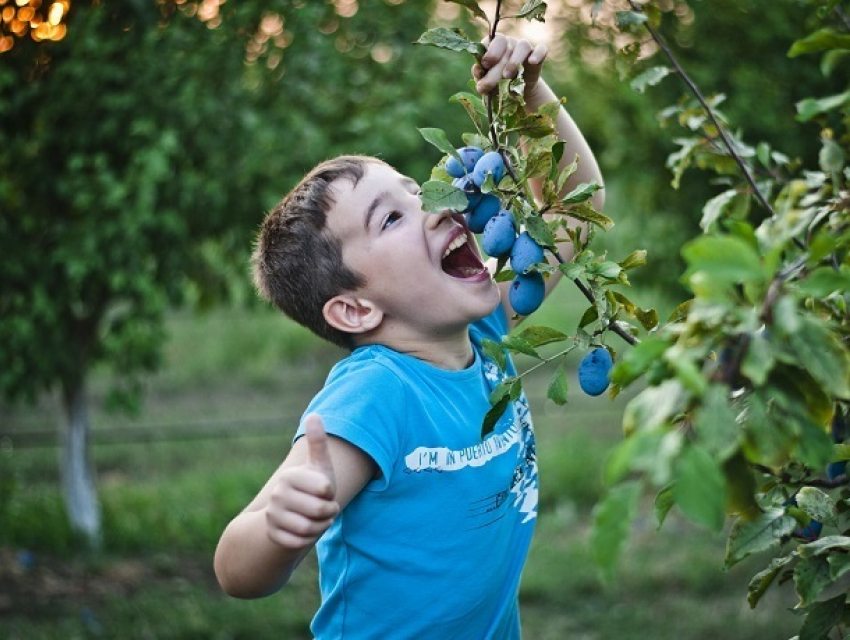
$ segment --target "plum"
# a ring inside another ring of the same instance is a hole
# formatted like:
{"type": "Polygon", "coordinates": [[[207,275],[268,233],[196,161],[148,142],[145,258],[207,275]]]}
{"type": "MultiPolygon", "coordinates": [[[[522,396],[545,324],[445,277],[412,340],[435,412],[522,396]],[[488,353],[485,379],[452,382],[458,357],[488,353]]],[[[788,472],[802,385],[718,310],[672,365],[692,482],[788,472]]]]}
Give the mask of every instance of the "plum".
{"type": "Polygon", "coordinates": [[[515,312],[521,315],[528,315],[535,311],[542,303],[545,297],[545,282],[543,276],[538,272],[533,272],[526,274],[517,274],[511,284],[509,292],[509,301],[515,312]]]}
{"type": "Polygon", "coordinates": [[[580,386],[585,393],[592,396],[597,396],[601,394],[608,388],[610,380],[609,376],[613,363],[610,352],[606,348],[600,347],[589,352],[581,361],[578,368],[578,377],[580,386]]]}
{"type": "Polygon", "coordinates": [[[485,182],[487,175],[492,175],[494,184],[498,184],[504,176],[505,172],[505,166],[500,152],[492,151],[484,154],[476,163],[472,174],[472,180],[476,186],[481,187],[485,182]]]}
{"type": "Polygon", "coordinates": [[[499,198],[492,194],[483,194],[475,207],[468,210],[466,214],[466,220],[470,230],[476,233],[482,233],[486,225],[501,209],[501,202],[499,198]]]}
{"type": "Polygon", "coordinates": [[[460,161],[453,156],[449,156],[445,164],[446,171],[452,178],[460,178],[472,172],[477,162],[484,154],[483,150],[478,147],[472,146],[467,146],[456,150],[462,161],[460,161]]]}
{"type": "Polygon", "coordinates": [[[516,231],[513,216],[508,210],[502,209],[492,218],[486,223],[481,240],[481,246],[488,255],[495,257],[500,257],[509,254],[516,237],[516,231]]]}
{"type": "Polygon", "coordinates": [[[512,247],[510,253],[510,258],[511,268],[518,274],[522,274],[526,272],[531,265],[543,261],[544,255],[544,249],[529,235],[527,231],[523,231],[517,238],[512,247]]]}

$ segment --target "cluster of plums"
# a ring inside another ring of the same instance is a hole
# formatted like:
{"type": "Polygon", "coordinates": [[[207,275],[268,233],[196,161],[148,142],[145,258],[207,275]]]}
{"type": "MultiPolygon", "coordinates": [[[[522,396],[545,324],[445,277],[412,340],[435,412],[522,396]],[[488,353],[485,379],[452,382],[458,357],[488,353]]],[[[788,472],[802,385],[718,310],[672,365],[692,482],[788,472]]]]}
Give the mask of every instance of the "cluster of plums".
{"type": "MultiPolygon", "coordinates": [[[[468,146],[456,150],[458,157],[449,156],[445,164],[445,170],[453,179],[453,185],[464,191],[467,197],[467,207],[464,212],[469,230],[481,235],[481,247],[491,257],[509,257],[511,268],[516,274],[510,288],[509,299],[512,307],[518,314],[528,315],[539,307],[545,296],[545,282],[541,273],[528,269],[544,259],[544,250],[526,231],[518,232],[513,214],[502,207],[500,199],[494,193],[484,193],[480,190],[490,175],[495,186],[504,178],[506,168],[501,154],[496,151],[485,152],[480,147],[468,146]]],[[[581,361],[578,370],[579,385],[590,396],[598,396],[608,389],[613,362],[609,350],[601,347],[589,352],[581,361]]]]}
{"type": "Polygon", "coordinates": [[[498,151],[484,152],[480,147],[468,146],[456,150],[459,158],[450,155],[445,165],[446,172],[453,178],[453,185],[464,191],[467,197],[466,220],[471,231],[481,235],[481,246],[488,255],[498,258],[509,257],[511,268],[516,274],[509,291],[509,300],[514,311],[521,315],[528,315],[540,306],[545,296],[545,280],[540,272],[528,271],[530,267],[544,259],[544,249],[525,231],[518,233],[513,214],[502,207],[500,199],[494,193],[483,193],[480,189],[490,175],[495,186],[503,179],[506,171],[504,160],[498,151]]]}

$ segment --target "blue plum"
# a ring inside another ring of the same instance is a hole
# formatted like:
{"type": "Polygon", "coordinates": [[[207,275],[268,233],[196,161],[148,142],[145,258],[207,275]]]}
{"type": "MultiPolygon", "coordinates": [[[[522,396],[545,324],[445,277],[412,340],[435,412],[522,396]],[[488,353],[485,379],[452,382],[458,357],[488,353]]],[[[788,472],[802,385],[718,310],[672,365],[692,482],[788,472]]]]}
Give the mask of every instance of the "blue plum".
{"type": "Polygon", "coordinates": [[[481,240],[481,246],[487,254],[493,257],[501,257],[509,253],[516,237],[516,231],[513,216],[509,211],[502,209],[487,223],[484,229],[481,240]]]}
{"type": "Polygon", "coordinates": [[[519,234],[511,249],[510,258],[511,268],[518,274],[522,274],[526,272],[531,265],[543,261],[544,257],[544,249],[529,235],[526,230],[519,234]]]}
{"type": "Polygon", "coordinates": [[[827,465],[826,472],[827,477],[831,480],[835,480],[846,473],[846,461],[841,461],[831,462],[827,465]]]}
{"type": "Polygon", "coordinates": [[[482,194],[478,188],[472,181],[471,176],[465,175],[452,181],[454,186],[464,191],[467,198],[467,207],[465,211],[469,211],[475,208],[479,203],[482,197],[482,194]]]}
{"type": "Polygon", "coordinates": [[[491,151],[484,154],[476,163],[472,174],[472,179],[476,186],[481,187],[485,182],[487,175],[492,175],[494,184],[498,184],[504,176],[505,172],[505,167],[503,159],[500,153],[495,151],[491,151]]]}
{"type": "Polygon", "coordinates": [[[470,230],[476,233],[482,233],[485,228],[487,223],[501,210],[501,201],[497,196],[488,193],[482,195],[479,201],[474,208],[469,209],[466,214],[466,220],[470,230]]]}
{"type": "Polygon", "coordinates": [[[593,396],[597,396],[601,394],[608,388],[610,380],[609,377],[613,362],[610,352],[605,348],[600,347],[589,352],[581,361],[578,368],[578,378],[581,389],[587,394],[593,396]]]}
{"type": "Polygon", "coordinates": [[[462,161],[462,162],[453,156],[449,156],[445,164],[446,171],[452,178],[459,178],[472,172],[477,162],[484,154],[483,150],[478,147],[472,146],[467,146],[456,150],[462,161]]]}
{"type": "Polygon", "coordinates": [[[509,301],[515,312],[521,315],[528,315],[534,312],[542,303],[545,297],[545,282],[543,276],[538,272],[533,272],[526,274],[518,274],[514,279],[509,290],[509,301]]]}

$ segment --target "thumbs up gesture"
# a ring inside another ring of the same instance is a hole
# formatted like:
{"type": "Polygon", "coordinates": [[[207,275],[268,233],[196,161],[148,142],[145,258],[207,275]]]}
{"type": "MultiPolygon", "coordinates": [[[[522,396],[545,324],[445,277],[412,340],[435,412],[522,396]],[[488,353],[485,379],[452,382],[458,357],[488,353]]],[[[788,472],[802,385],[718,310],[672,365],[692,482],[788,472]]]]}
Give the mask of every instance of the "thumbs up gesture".
{"type": "Polygon", "coordinates": [[[336,495],[336,481],[330,451],[329,440],[320,417],[314,414],[305,419],[305,436],[296,442],[292,450],[299,449],[297,456],[290,456],[292,462],[282,468],[266,509],[266,519],[269,538],[280,546],[295,550],[309,548],[330,526],[340,510],[336,495]]]}

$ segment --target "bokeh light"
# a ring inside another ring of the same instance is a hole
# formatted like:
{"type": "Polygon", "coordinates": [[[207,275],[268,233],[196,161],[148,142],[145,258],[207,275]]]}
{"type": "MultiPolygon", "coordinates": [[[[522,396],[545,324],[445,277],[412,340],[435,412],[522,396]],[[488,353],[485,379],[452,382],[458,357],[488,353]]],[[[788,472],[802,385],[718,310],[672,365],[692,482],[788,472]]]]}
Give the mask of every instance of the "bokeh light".
{"type": "Polygon", "coordinates": [[[0,0],[0,54],[10,51],[14,46],[17,40],[28,37],[37,42],[46,41],[58,41],[64,38],[67,30],[65,22],[71,7],[71,0],[0,0]]]}

